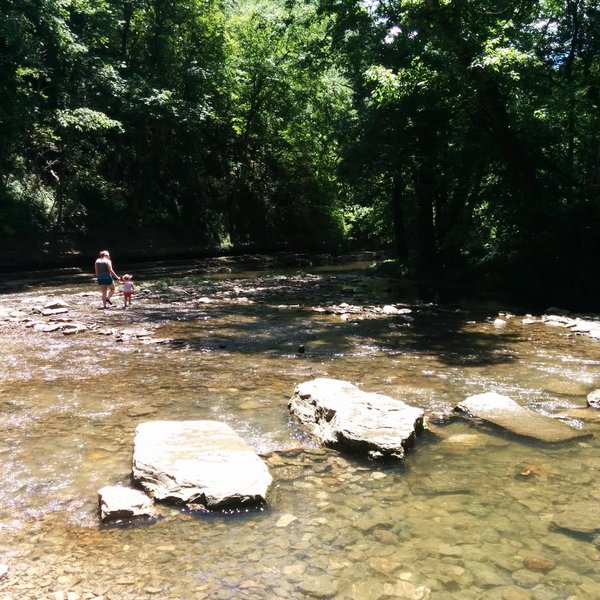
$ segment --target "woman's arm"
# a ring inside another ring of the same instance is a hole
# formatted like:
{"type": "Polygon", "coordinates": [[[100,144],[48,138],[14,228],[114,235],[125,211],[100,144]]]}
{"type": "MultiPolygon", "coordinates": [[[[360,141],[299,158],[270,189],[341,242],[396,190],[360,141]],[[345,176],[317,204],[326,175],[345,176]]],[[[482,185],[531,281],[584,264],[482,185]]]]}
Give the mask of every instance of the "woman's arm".
{"type": "Polygon", "coordinates": [[[112,261],[109,260],[107,261],[109,272],[114,279],[120,280],[121,278],[117,275],[113,269],[112,265],[112,261]]]}

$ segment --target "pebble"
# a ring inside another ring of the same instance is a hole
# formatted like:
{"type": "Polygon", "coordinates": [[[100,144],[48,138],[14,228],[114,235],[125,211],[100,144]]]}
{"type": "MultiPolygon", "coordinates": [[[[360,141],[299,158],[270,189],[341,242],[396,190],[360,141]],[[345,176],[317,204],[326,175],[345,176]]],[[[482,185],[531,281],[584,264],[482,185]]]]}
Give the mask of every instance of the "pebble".
{"type": "Polygon", "coordinates": [[[553,561],[538,558],[524,557],[523,562],[524,566],[528,569],[545,573],[554,569],[556,565],[553,561]]]}
{"type": "Polygon", "coordinates": [[[284,528],[291,524],[293,522],[297,520],[297,517],[293,515],[289,514],[285,514],[280,517],[276,523],[275,526],[279,528],[284,528]]]}

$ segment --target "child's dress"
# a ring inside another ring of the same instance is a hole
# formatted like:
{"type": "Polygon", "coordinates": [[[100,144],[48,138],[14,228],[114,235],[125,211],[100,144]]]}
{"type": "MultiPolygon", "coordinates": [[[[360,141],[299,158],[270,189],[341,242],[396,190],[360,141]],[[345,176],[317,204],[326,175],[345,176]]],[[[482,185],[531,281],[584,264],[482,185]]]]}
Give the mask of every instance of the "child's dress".
{"type": "Polygon", "coordinates": [[[130,300],[133,292],[134,286],[133,282],[131,281],[124,281],[123,284],[123,293],[125,300],[130,300]]]}

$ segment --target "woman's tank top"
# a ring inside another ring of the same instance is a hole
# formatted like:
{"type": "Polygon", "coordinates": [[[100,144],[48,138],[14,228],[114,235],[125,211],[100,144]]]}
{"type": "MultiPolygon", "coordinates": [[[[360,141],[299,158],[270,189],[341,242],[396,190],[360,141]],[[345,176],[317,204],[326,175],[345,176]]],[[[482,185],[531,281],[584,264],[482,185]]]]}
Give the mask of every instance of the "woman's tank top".
{"type": "Polygon", "coordinates": [[[97,269],[97,278],[110,278],[111,276],[108,264],[105,259],[99,259],[96,261],[97,269]]]}

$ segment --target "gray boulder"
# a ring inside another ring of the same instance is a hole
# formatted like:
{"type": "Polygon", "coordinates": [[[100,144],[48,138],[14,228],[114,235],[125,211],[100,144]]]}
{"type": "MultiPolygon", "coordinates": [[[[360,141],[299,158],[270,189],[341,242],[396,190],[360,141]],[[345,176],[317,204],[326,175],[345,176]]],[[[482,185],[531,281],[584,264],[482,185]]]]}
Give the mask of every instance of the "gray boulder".
{"type": "Polygon", "coordinates": [[[481,419],[518,435],[546,442],[562,442],[589,436],[586,432],[576,429],[562,422],[522,407],[509,397],[493,392],[488,392],[469,397],[457,405],[455,410],[476,418],[481,419]]]}
{"type": "Polygon", "coordinates": [[[155,511],[154,504],[151,498],[140,490],[118,486],[105,486],[98,491],[98,497],[101,521],[106,522],[110,522],[126,520],[141,517],[155,517],[155,511]]]}
{"type": "Polygon", "coordinates": [[[226,424],[214,421],[152,421],[139,424],[136,430],[133,460],[133,477],[154,499],[171,501],[211,509],[254,505],[264,503],[272,478],[266,465],[247,443],[226,424]]]}
{"type": "Polygon", "coordinates": [[[403,459],[407,449],[413,446],[417,435],[423,430],[423,410],[407,405],[403,401],[379,394],[364,392],[350,382],[326,378],[319,378],[297,385],[288,405],[291,412],[298,420],[309,428],[314,436],[324,445],[347,450],[373,458],[388,458],[403,459]]]}

